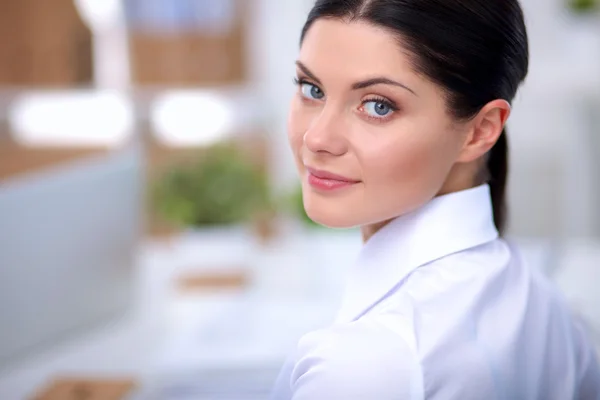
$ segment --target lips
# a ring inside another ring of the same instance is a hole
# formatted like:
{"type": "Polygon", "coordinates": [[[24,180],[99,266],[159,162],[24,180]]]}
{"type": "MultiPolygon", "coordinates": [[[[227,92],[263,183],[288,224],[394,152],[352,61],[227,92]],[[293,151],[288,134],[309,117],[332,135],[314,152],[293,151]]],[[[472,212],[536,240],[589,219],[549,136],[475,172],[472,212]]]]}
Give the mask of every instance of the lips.
{"type": "Polygon", "coordinates": [[[358,183],[359,181],[326,171],[314,169],[310,167],[306,167],[307,171],[312,175],[317,178],[324,180],[328,180],[342,182],[351,184],[354,183],[358,183]]]}
{"type": "Polygon", "coordinates": [[[322,192],[334,191],[352,186],[360,182],[360,181],[345,177],[344,176],[321,170],[317,170],[306,166],[308,173],[307,181],[310,186],[322,192]]]}

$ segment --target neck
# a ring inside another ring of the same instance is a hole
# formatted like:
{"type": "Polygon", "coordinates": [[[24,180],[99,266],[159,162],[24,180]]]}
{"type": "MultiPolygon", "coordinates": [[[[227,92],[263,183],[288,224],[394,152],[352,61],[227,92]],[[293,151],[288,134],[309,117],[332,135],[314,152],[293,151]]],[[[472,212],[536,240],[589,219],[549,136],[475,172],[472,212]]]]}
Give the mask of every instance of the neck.
{"type": "Polygon", "coordinates": [[[363,243],[365,243],[378,231],[390,222],[393,219],[389,219],[387,220],[371,224],[361,226],[361,231],[363,243]]]}
{"type": "MultiPolygon", "coordinates": [[[[472,188],[484,183],[484,180],[480,173],[476,174],[472,171],[480,171],[482,169],[478,163],[473,162],[468,164],[458,164],[454,167],[450,176],[434,197],[435,197],[472,188]]],[[[395,218],[391,218],[386,220],[370,224],[364,225],[361,228],[363,243],[365,243],[377,232],[395,218]]]]}

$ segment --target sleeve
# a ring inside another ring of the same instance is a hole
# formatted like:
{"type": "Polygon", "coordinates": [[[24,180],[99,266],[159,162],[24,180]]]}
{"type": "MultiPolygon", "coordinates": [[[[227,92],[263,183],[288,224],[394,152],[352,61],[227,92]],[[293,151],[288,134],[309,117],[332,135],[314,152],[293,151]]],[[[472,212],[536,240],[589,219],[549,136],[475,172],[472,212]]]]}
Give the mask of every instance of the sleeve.
{"type": "Polygon", "coordinates": [[[593,332],[592,326],[587,325],[582,316],[574,317],[575,323],[574,322],[575,335],[577,342],[577,354],[579,363],[578,368],[579,387],[578,388],[578,398],[585,399],[600,399],[600,367],[598,361],[598,353],[594,347],[593,343],[589,338],[588,332],[593,332]]]}
{"type": "Polygon", "coordinates": [[[291,376],[292,400],[368,399],[389,400],[423,400],[421,367],[413,352],[400,336],[383,326],[379,326],[371,322],[358,321],[309,334],[302,338],[298,348],[299,356],[291,376]]]}

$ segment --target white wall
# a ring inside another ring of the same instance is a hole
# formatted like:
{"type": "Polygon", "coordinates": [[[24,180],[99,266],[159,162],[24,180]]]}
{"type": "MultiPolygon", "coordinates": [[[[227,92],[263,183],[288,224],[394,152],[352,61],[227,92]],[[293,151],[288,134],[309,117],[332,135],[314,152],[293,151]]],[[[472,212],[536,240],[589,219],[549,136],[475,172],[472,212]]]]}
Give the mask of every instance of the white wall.
{"type": "Polygon", "coordinates": [[[600,155],[600,143],[594,139],[600,131],[600,124],[593,117],[600,108],[600,19],[577,18],[569,14],[562,0],[522,0],[530,39],[530,66],[529,75],[515,100],[509,124],[510,129],[512,169],[510,179],[511,227],[515,234],[530,236],[578,237],[600,236],[600,214],[596,205],[600,191],[600,172],[594,162],[600,155]]]}

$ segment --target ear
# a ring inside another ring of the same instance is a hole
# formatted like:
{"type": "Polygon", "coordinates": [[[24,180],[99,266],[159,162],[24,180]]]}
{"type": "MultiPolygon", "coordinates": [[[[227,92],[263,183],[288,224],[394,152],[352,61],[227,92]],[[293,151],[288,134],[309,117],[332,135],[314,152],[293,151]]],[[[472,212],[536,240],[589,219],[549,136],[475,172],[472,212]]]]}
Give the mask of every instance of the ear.
{"type": "Polygon", "coordinates": [[[461,152],[458,161],[461,162],[469,162],[478,159],[489,151],[497,141],[511,112],[511,106],[507,101],[498,99],[486,104],[469,124],[469,129],[461,152]]]}

